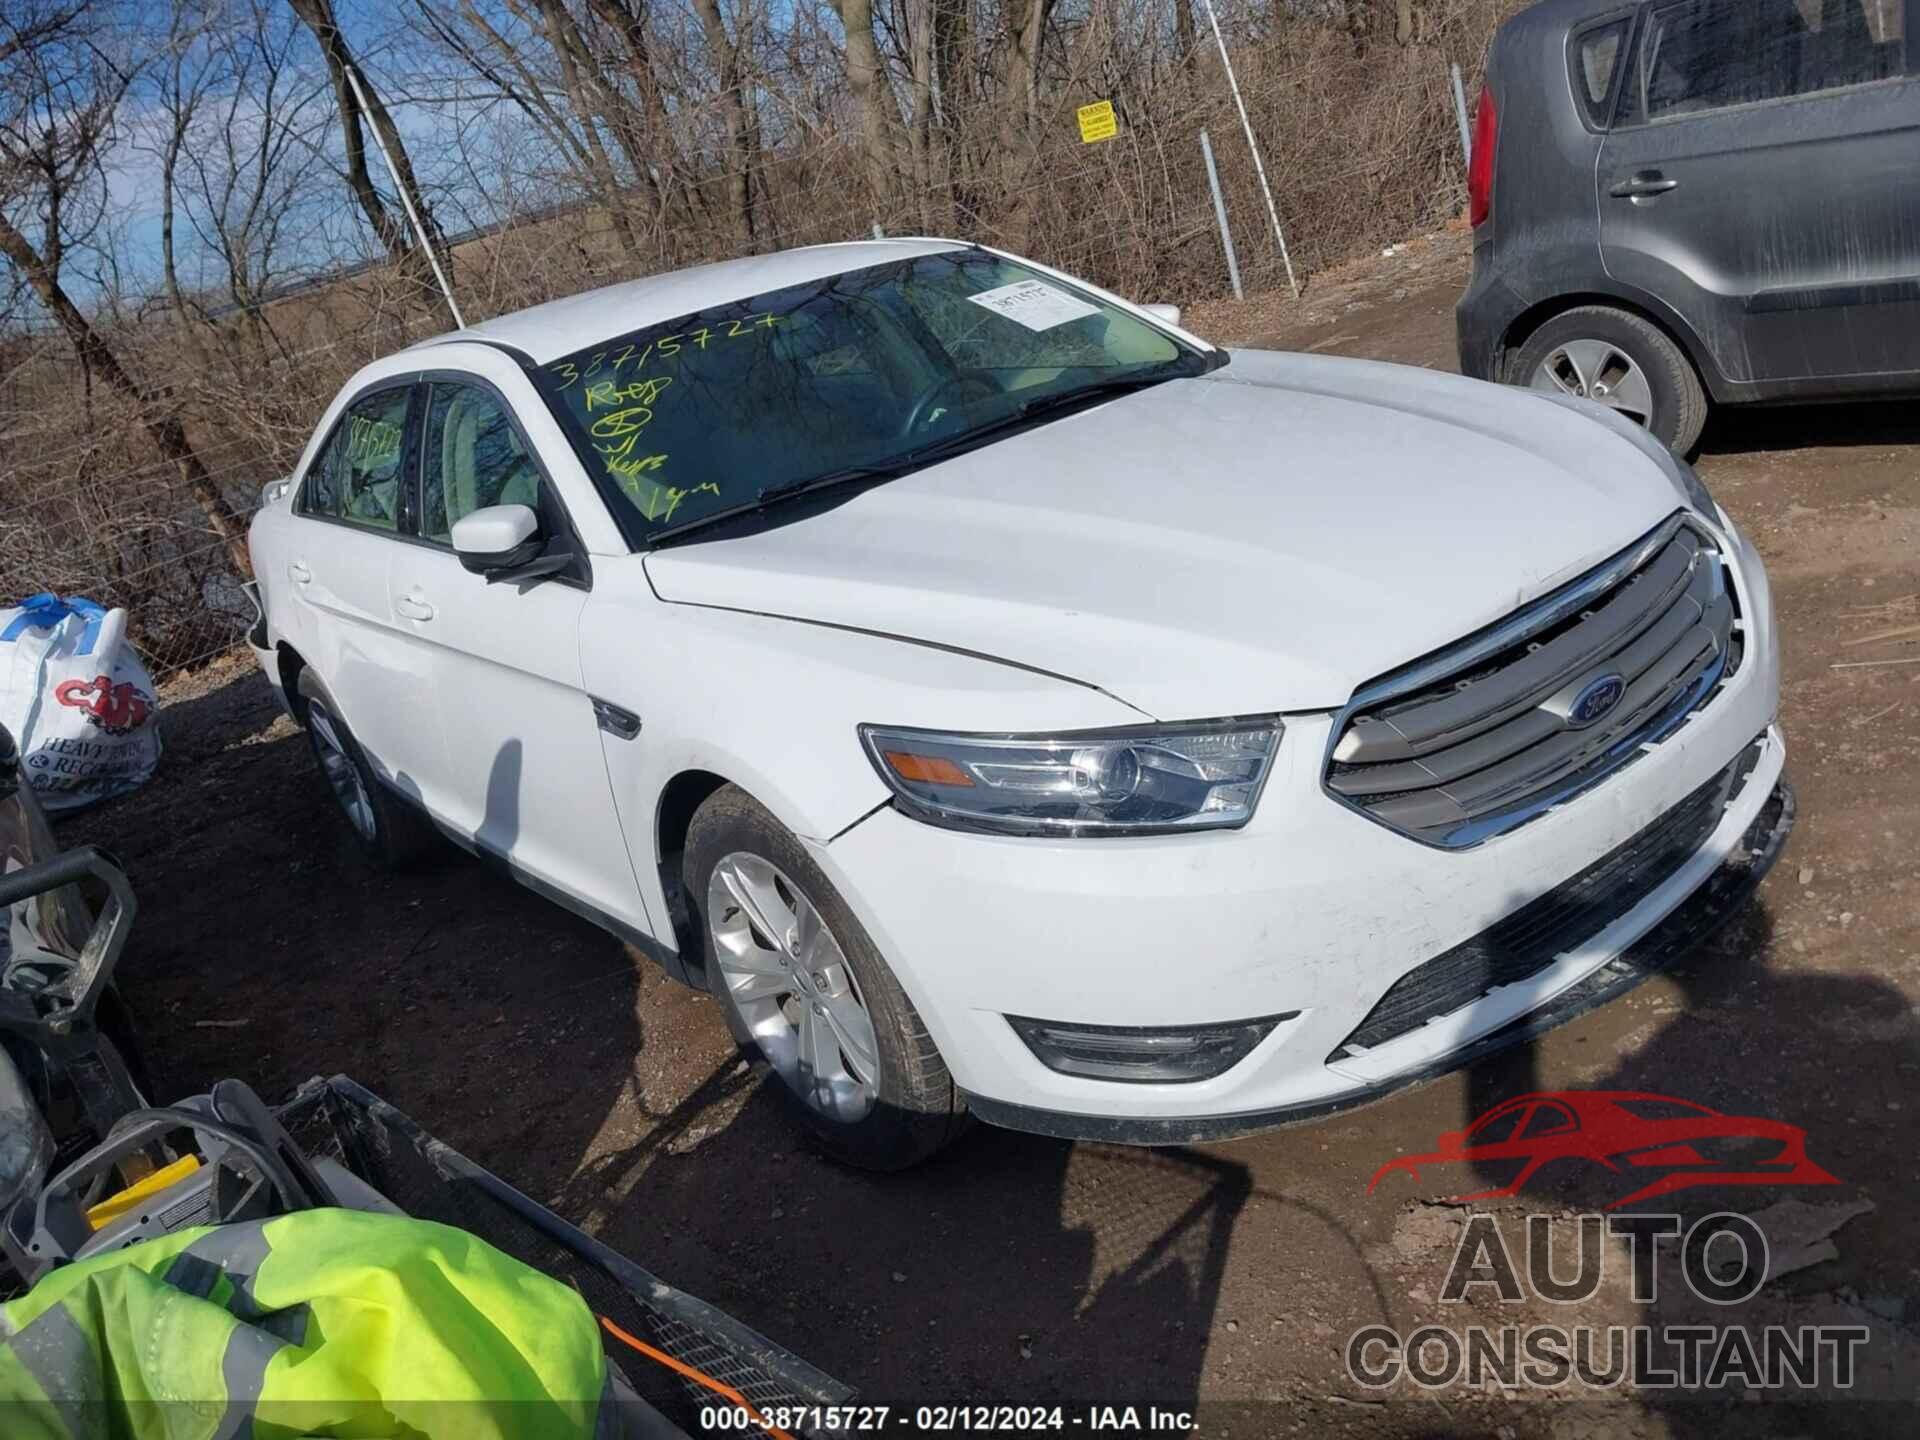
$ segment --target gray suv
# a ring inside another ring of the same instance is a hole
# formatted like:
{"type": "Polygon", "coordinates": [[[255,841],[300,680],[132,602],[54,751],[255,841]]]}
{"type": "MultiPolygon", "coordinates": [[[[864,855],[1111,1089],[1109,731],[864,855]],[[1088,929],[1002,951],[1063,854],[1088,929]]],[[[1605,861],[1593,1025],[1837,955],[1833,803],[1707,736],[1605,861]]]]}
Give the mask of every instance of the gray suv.
{"type": "Polygon", "coordinates": [[[1477,115],[1469,186],[1475,269],[1457,311],[1461,365],[1467,375],[1589,397],[1621,410],[1682,454],[1696,444],[1710,403],[1726,404],[1920,393],[1920,53],[1920,0],[1544,0],[1509,20],[1495,35],[1477,115]]]}

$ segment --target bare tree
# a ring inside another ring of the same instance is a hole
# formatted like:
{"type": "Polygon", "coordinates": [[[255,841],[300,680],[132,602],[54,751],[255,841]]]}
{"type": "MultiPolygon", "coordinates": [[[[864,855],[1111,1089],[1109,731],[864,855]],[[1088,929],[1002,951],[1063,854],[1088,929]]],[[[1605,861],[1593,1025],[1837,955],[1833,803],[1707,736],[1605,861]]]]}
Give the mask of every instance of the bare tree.
{"type": "Polygon", "coordinates": [[[754,203],[753,168],[756,132],[748,97],[749,72],[744,37],[746,28],[743,24],[738,35],[728,30],[719,0],[691,0],[703,32],[717,84],[719,100],[726,117],[727,142],[726,177],[729,206],[739,247],[748,254],[760,248],[754,203]]]}
{"type": "Polygon", "coordinates": [[[832,0],[842,24],[844,52],[849,88],[859,113],[868,184],[874,203],[883,208],[889,204],[895,192],[898,168],[896,141],[898,110],[874,37],[874,16],[871,0],[832,0]]]}
{"type": "Polygon", "coordinates": [[[431,240],[440,238],[437,224],[416,180],[409,153],[382,98],[357,61],[335,17],[331,0],[286,0],[290,8],[318,41],[333,88],[343,131],[347,183],[368,222],[392,259],[407,258],[413,249],[405,219],[387,206],[375,185],[369,170],[362,119],[372,126],[399,173],[399,182],[409,193],[431,240]],[[358,95],[366,95],[364,111],[358,95]]]}
{"type": "Polygon", "coordinates": [[[61,274],[70,246],[98,223],[104,202],[103,154],[114,137],[121,103],[135,75],[129,62],[111,57],[119,47],[86,12],[43,6],[23,12],[17,6],[0,21],[0,253],[65,335],[86,371],[130,402],[159,457],[174,467],[240,576],[252,575],[243,526],[189,441],[183,422],[164,390],[137,379],[67,291],[61,274]],[[12,216],[37,216],[40,234],[33,240],[12,216]]]}
{"type": "Polygon", "coordinates": [[[1054,0],[1010,0],[1007,9],[1007,46],[1002,63],[1000,141],[1003,158],[1007,163],[1013,199],[1005,222],[1010,242],[1019,248],[1026,245],[1031,232],[1037,200],[1031,189],[1039,127],[1039,68],[1041,49],[1054,0]]]}
{"type": "Polygon", "coordinates": [[[291,262],[289,251],[308,237],[297,213],[316,200],[326,86],[314,83],[294,62],[298,24],[272,0],[216,0],[205,8],[175,4],[166,53],[156,65],[161,169],[161,250],[165,290],[177,314],[211,326],[214,319],[199,295],[189,296],[179,277],[177,217],[183,214],[197,246],[219,263],[225,299],[253,339],[256,356],[264,353],[271,333],[265,302],[291,262]]]}

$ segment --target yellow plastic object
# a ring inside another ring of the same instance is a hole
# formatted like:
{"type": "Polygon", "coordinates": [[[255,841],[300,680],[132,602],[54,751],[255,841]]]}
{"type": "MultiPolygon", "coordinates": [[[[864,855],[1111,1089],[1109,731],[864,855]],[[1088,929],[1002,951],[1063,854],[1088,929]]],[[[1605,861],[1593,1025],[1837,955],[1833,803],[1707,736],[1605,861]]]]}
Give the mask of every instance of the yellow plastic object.
{"type": "Polygon", "coordinates": [[[98,1231],[152,1195],[193,1174],[199,1169],[201,1163],[197,1157],[190,1155],[149,1174],[138,1182],[96,1204],[85,1213],[92,1230],[98,1231]]]}

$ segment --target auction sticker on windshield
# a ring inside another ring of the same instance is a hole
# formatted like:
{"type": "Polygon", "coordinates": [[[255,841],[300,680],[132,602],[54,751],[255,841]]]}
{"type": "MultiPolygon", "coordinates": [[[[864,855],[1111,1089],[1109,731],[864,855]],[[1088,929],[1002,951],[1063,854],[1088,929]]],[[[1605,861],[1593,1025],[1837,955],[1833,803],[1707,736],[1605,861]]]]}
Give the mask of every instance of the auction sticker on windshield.
{"type": "Polygon", "coordinates": [[[971,302],[1011,319],[1035,332],[1045,331],[1071,321],[1100,314],[1097,308],[1037,279],[1028,279],[967,296],[971,302]]]}

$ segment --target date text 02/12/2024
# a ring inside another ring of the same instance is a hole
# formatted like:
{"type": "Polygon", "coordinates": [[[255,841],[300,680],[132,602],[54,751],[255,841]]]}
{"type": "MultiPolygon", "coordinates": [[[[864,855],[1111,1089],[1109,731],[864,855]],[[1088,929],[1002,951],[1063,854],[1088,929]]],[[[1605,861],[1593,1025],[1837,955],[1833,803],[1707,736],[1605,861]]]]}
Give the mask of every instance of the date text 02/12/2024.
{"type": "Polygon", "coordinates": [[[1021,1432],[1191,1433],[1195,1420],[1191,1411],[1147,1405],[1035,1406],[982,1404],[937,1404],[912,1406],[854,1404],[754,1410],[740,1405],[703,1408],[701,1419],[703,1429],[711,1431],[737,1430],[758,1435],[770,1428],[783,1432],[820,1430],[832,1433],[1021,1432]]]}

